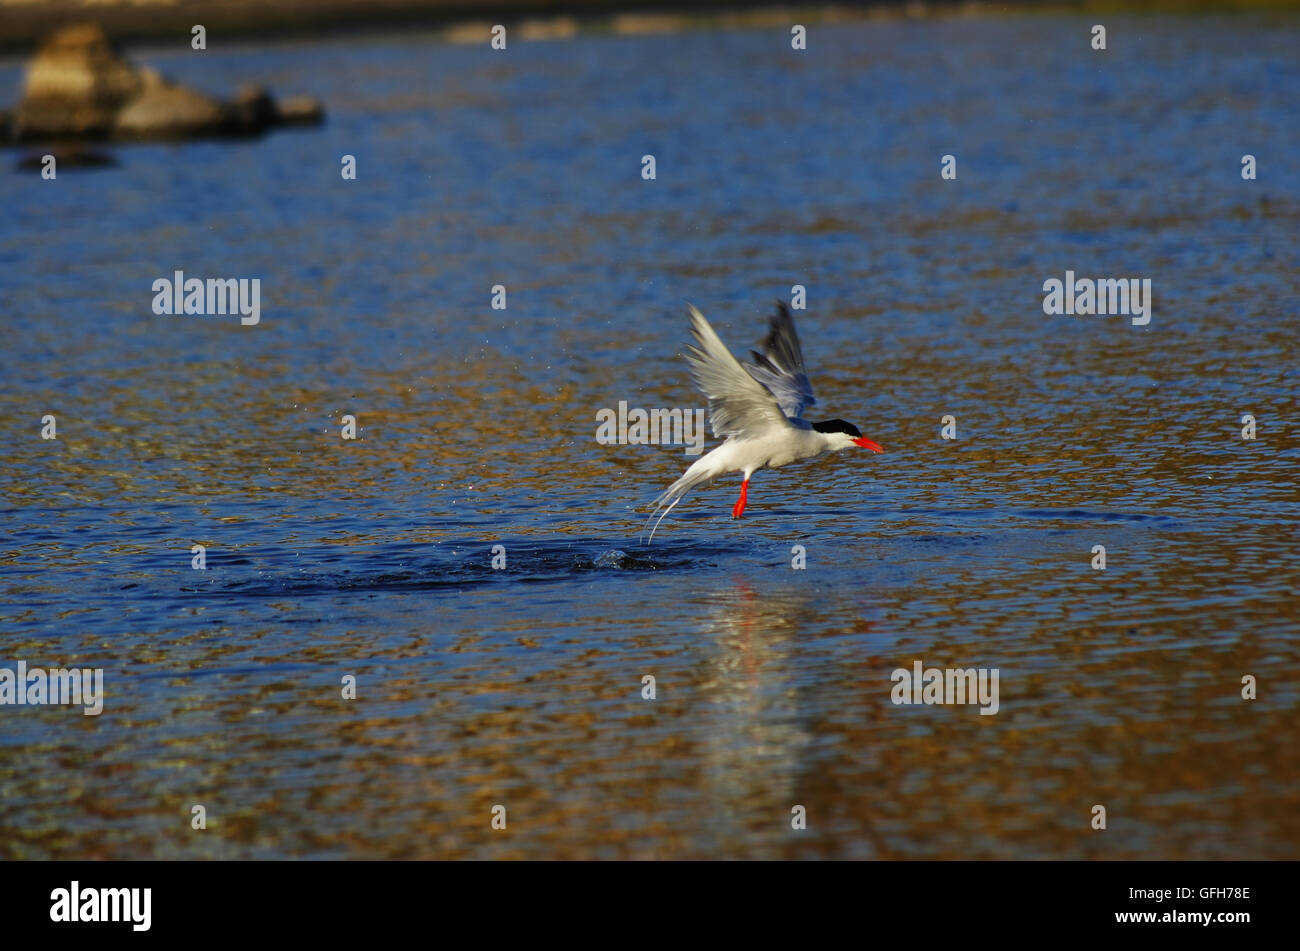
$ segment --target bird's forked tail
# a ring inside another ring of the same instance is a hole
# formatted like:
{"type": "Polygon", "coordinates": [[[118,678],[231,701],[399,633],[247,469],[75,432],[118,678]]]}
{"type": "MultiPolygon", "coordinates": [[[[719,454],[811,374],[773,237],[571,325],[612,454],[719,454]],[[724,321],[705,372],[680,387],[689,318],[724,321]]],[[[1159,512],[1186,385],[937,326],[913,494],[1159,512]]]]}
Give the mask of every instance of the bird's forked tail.
{"type": "Polygon", "coordinates": [[[653,542],[653,536],[663,519],[692,489],[712,482],[716,475],[708,454],[692,464],[683,475],[654,500],[654,507],[647,521],[647,525],[662,508],[663,510],[650,533],[649,542],[653,542]]]}

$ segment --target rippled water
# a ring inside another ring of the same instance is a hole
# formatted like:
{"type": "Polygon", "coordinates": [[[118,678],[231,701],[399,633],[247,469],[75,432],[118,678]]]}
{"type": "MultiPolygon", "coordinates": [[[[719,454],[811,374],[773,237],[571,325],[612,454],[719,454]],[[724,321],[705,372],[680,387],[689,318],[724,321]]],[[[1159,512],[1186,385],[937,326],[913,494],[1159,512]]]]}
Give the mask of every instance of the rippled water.
{"type": "MultiPolygon", "coordinates": [[[[1107,53],[1088,50],[1088,21],[1040,18],[868,23],[812,30],[806,54],[788,50],[788,33],[756,30],[513,44],[507,53],[405,38],[135,55],[180,79],[223,94],[244,78],[324,98],[329,125],[251,142],[124,148],[112,170],[1,175],[0,278],[8,333],[0,356],[5,542],[0,562],[0,662],[105,667],[105,711],[0,707],[0,856],[19,857],[1287,857],[1300,852],[1297,419],[1297,20],[1240,17],[1110,19],[1107,53]],[[643,544],[644,506],[692,460],[678,447],[599,446],[594,437],[600,407],[702,407],[684,372],[685,301],[700,305],[736,352],[760,339],[771,300],[806,284],[803,344],[824,415],[850,419],[886,448],[756,475],[745,520],[729,520],[737,479],[694,494],[643,544]],[[180,267],[190,276],[262,278],[262,324],[151,314],[152,282],[180,267]],[[1155,310],[1149,327],[1118,318],[1044,316],[1041,283],[1069,268],[1086,277],[1150,277],[1155,310]],[[890,672],[913,665],[999,668],[1001,708],[892,705],[890,672]],[[957,156],[958,180],[939,179],[940,155],[957,156]],[[339,438],[342,414],[358,417],[360,439],[339,438]],[[1242,154],[1257,156],[1259,180],[1241,181],[1242,154]],[[341,155],[357,156],[359,180],[340,179],[341,155]],[[43,414],[57,415],[58,440],[39,439],[43,414]],[[640,180],[642,154],[657,156],[657,181],[640,180]],[[207,571],[190,569],[193,544],[207,545],[207,571]],[[206,805],[208,830],[190,830],[193,804],[206,805]],[[496,283],[508,287],[508,310],[488,306],[496,283]],[[1258,418],[1257,440],[1240,438],[1242,414],[1258,418]],[[1243,675],[1258,678],[1258,700],[1240,699],[1243,675]],[[1090,829],[1094,804],[1107,806],[1108,830],[1090,829]],[[490,828],[492,805],[507,806],[508,829],[490,828]],[[807,807],[808,829],[790,830],[793,805],[807,807]],[[958,439],[940,439],[942,415],[957,418],[958,439]],[[339,697],[346,674],[358,677],[358,700],[339,697]]],[[[19,66],[8,64],[0,88],[18,94],[19,66]]]]}

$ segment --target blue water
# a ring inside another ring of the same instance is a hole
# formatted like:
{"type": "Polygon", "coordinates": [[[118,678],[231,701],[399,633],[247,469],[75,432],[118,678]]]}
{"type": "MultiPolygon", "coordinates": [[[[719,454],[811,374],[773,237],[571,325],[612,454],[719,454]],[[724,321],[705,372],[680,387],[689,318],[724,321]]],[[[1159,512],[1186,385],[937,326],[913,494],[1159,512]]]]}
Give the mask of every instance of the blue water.
{"type": "MultiPolygon", "coordinates": [[[[1108,18],[1109,50],[1092,52],[1086,19],[1034,16],[813,26],[807,52],[791,52],[786,30],[707,31],[512,44],[505,54],[417,34],[315,43],[129,51],[180,81],[226,96],[244,79],[323,99],[329,123],[253,141],[111,147],[115,168],[0,174],[0,292],[8,327],[0,358],[5,544],[0,557],[0,665],[104,667],[107,698],[98,718],[67,708],[0,707],[0,857],[387,857],[1296,858],[1300,846],[1297,597],[1297,123],[1296,17],[1108,18]],[[678,446],[601,446],[594,436],[601,407],[703,407],[681,360],[693,302],[739,355],[763,337],[767,312],[797,284],[808,290],[797,319],[822,416],[850,419],[887,452],[844,454],[754,477],[744,520],[728,519],[739,478],[693,494],[646,545],[639,537],[649,502],[693,460],[678,446]],[[262,321],[152,314],[152,282],[179,269],[189,276],[261,278],[262,321]],[[1152,321],[1044,315],[1042,284],[1065,273],[1152,280],[1152,321]],[[890,672],[925,665],[1000,669],[1001,710],[892,704],[890,672]],[[1095,803],[1108,806],[1108,831],[1089,827],[1095,803]],[[1241,180],[1244,153],[1258,157],[1258,180],[1241,180]],[[340,438],[342,415],[356,416],[359,439],[340,438]],[[956,156],[958,179],[940,179],[942,155],[956,156]],[[356,156],[358,180],[341,179],[341,156],[356,156]],[[794,804],[807,807],[808,829],[790,830],[794,804]],[[44,414],[56,415],[57,440],[39,438],[44,414]],[[1245,674],[1258,678],[1258,700],[1240,699],[1245,674]],[[192,805],[207,807],[208,829],[191,829],[192,805]],[[191,569],[192,545],[206,545],[206,571],[191,569]],[[1257,417],[1257,439],[1241,439],[1243,413],[1257,417]],[[357,700],[340,697],[343,676],[357,677],[357,700]],[[957,439],[939,437],[944,414],[956,417],[957,439]]],[[[0,88],[19,96],[21,64],[0,65],[0,88]]]]}

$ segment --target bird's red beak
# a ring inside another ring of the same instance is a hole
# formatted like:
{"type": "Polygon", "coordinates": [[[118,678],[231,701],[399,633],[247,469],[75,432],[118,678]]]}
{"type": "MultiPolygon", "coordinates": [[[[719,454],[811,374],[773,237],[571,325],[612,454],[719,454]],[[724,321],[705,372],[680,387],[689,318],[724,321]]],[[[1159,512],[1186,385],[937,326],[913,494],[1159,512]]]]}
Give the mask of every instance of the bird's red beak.
{"type": "Polygon", "coordinates": [[[864,437],[862,438],[853,438],[852,442],[861,447],[869,449],[877,453],[883,453],[883,448],[871,440],[864,437]]]}

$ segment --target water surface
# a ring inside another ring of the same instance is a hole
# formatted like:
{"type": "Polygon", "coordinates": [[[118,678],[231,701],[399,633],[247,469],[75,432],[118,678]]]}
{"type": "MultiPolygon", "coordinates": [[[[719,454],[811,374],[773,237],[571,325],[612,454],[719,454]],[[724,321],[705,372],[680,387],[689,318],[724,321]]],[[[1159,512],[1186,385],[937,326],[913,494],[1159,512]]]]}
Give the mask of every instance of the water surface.
{"type": "MultiPolygon", "coordinates": [[[[104,667],[108,697],[99,718],[62,708],[0,709],[0,856],[294,858],[1296,858],[1300,848],[1297,424],[1297,21],[1246,17],[1112,19],[1106,55],[1091,52],[1083,19],[1038,17],[868,23],[812,30],[806,54],[766,30],[517,43],[505,55],[421,36],[132,54],[184,81],[223,94],[245,78],[324,99],[329,125],[248,142],[122,148],[115,168],[43,181],[28,172],[1,174],[0,284],[8,333],[0,357],[5,543],[0,556],[0,662],[104,667]],[[799,323],[820,406],[886,447],[755,476],[745,519],[728,519],[738,479],[692,495],[646,545],[638,539],[648,502],[692,460],[678,447],[598,446],[595,415],[602,406],[701,407],[685,373],[686,300],[699,306],[738,353],[758,342],[772,300],[808,288],[799,323]],[[262,278],[262,323],[151,314],[152,282],[181,268],[190,276],[262,278]],[[1041,283],[1065,273],[1153,280],[1153,321],[1043,315],[1041,283]],[[1001,710],[891,704],[891,671],[924,664],[1000,669],[1001,710]],[[1242,154],[1258,156],[1259,180],[1241,181],[1242,154]],[[357,416],[360,439],[340,439],[341,415],[357,416]],[[43,414],[57,415],[58,440],[38,438],[43,414]],[[958,180],[940,180],[941,155],[957,156],[958,180]],[[340,179],[342,155],[357,156],[359,180],[340,179]],[[207,571],[191,570],[191,545],[207,546],[207,571]],[[190,830],[193,804],[206,805],[208,830],[190,830]],[[1094,804],[1107,806],[1108,830],[1089,828],[1094,804]],[[1245,674],[1258,678],[1259,700],[1239,698],[1245,674]],[[1242,414],[1258,418],[1258,439],[1240,438],[1242,414]],[[507,806],[508,830],[490,829],[493,805],[507,806]],[[640,179],[642,155],[656,155],[657,180],[640,179]],[[494,284],[508,287],[506,311],[489,307],[494,284]],[[793,805],[807,807],[808,829],[790,830],[793,805]],[[358,700],[340,699],[343,676],[358,678],[358,700]],[[939,438],[944,414],[957,418],[957,440],[939,438]]],[[[0,86],[17,94],[20,69],[7,65],[0,86]]]]}

